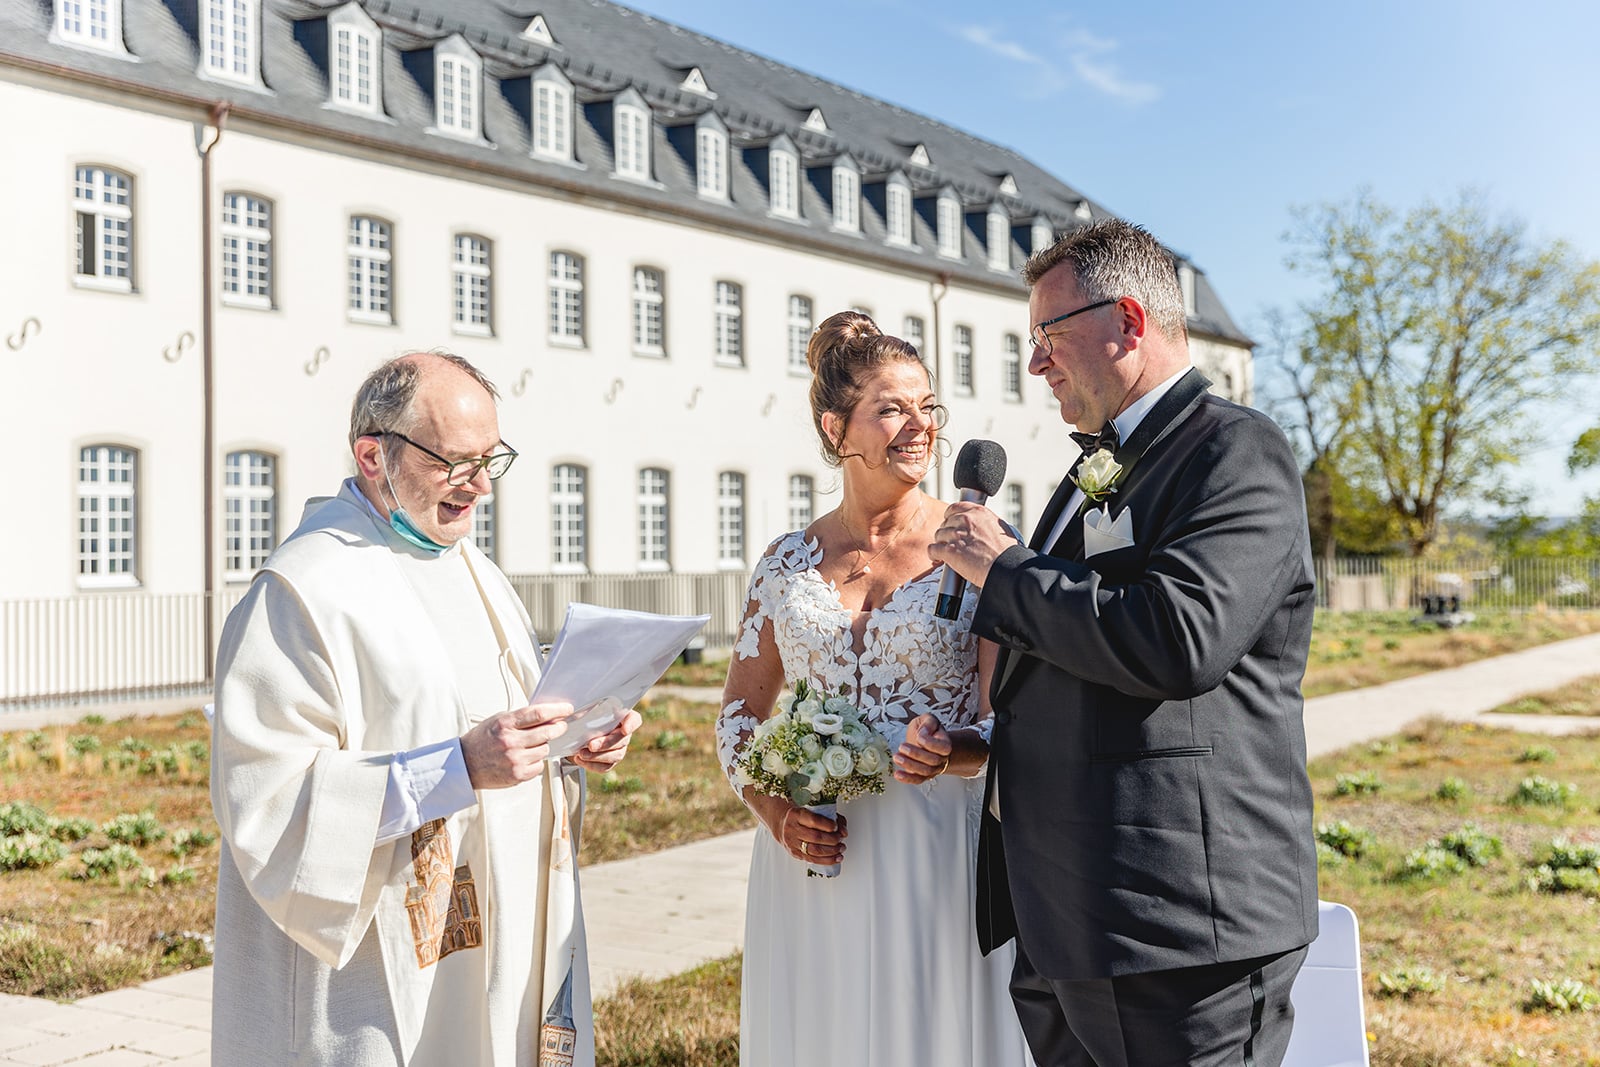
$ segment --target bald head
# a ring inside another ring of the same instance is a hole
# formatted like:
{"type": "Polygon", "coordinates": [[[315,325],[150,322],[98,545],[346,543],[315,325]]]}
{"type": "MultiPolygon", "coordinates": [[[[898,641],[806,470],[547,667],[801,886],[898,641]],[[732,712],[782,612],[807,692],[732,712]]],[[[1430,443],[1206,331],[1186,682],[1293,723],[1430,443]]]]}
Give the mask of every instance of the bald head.
{"type": "Polygon", "coordinates": [[[461,384],[458,380],[462,375],[486,392],[490,403],[499,398],[492,382],[467,360],[453,354],[440,352],[413,352],[392,359],[371,372],[359,388],[352,407],[349,434],[351,447],[362,436],[389,431],[409,434],[416,426],[419,414],[416,410],[418,395],[427,380],[429,393],[437,385],[448,387],[461,384]]]}

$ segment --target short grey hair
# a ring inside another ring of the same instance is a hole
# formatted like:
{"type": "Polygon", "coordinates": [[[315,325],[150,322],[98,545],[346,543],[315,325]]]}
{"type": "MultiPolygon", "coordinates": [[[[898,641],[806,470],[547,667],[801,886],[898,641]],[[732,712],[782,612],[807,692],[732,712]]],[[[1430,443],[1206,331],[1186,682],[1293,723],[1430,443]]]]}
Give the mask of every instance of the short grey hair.
{"type": "Polygon", "coordinates": [[[359,388],[352,406],[349,439],[352,449],[358,438],[386,432],[409,433],[414,426],[415,418],[412,408],[423,370],[420,362],[412,357],[426,355],[445,361],[470,376],[497,401],[500,395],[492,382],[470,362],[452,353],[435,351],[410,353],[391,359],[370,373],[359,388]]]}
{"type": "Polygon", "coordinates": [[[1049,246],[1032,255],[1023,268],[1023,278],[1031,289],[1054,267],[1066,262],[1072,271],[1081,296],[1090,302],[1131,297],[1138,300],[1155,326],[1168,340],[1179,341],[1187,338],[1187,316],[1174,258],[1147,229],[1112,216],[1066,233],[1049,246]]]}

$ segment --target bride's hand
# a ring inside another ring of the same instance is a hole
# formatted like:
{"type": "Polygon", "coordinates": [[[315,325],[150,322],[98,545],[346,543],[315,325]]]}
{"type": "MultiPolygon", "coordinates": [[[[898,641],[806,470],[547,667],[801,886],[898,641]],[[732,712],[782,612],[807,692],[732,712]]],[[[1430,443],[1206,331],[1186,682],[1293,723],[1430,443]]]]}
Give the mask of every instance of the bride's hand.
{"type": "Polygon", "coordinates": [[[794,859],[824,867],[841,862],[845,851],[844,839],[848,836],[847,821],[841,814],[834,820],[797,806],[783,798],[768,798],[771,802],[763,807],[760,817],[774,837],[794,859]]]}
{"type": "Polygon", "coordinates": [[[893,757],[894,775],[897,780],[909,784],[917,784],[928,781],[947,770],[954,750],[953,740],[936,715],[924,714],[913,719],[908,725],[905,739],[893,757]]]}

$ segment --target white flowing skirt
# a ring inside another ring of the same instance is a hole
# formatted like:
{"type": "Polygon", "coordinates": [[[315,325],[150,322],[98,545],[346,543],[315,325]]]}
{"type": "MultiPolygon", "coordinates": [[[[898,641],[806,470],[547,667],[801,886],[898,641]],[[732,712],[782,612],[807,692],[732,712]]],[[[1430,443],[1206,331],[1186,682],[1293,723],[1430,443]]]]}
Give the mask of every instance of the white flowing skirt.
{"type": "Polygon", "coordinates": [[[1031,1064],[1008,992],[1014,952],[1010,944],[983,958],[977,946],[974,923],[977,832],[984,780],[941,776],[928,785],[909,786],[890,779],[884,795],[864,797],[841,806],[850,830],[841,874],[833,879],[807,876],[805,865],[789,856],[763,828],[756,836],[749,882],[741,1016],[742,1067],[1021,1067],[1031,1064]]]}

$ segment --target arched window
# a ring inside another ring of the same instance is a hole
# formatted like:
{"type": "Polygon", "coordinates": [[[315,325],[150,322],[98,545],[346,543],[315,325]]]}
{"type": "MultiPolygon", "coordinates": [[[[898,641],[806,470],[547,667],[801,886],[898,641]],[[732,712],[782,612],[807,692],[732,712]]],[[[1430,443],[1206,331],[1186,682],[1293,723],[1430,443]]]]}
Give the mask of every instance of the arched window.
{"type": "Polygon", "coordinates": [[[1008,332],[1003,338],[1002,353],[1002,386],[1004,398],[1019,402],[1021,398],[1022,366],[1020,336],[1008,332]]]}
{"type": "Polygon", "coordinates": [[[251,83],[258,81],[258,33],[259,19],[258,0],[201,0],[199,7],[201,19],[200,33],[203,51],[203,71],[210,76],[251,83]]]}
{"type": "Polygon", "coordinates": [[[535,77],[535,94],[533,150],[537,156],[570,161],[573,155],[572,118],[573,97],[571,87],[553,70],[547,68],[535,77]]]}
{"type": "Polygon", "coordinates": [[[220,230],[221,254],[221,287],[224,303],[248,307],[270,308],[272,304],[272,206],[269,201],[244,192],[224,192],[220,230]]]}
{"type": "Polygon", "coordinates": [[[669,472],[660,468],[644,468],[639,471],[637,504],[638,514],[638,565],[641,570],[663,571],[670,569],[670,521],[669,472]]]}
{"type": "Polygon", "coordinates": [[[618,176],[644,181],[650,178],[650,115],[644,105],[633,94],[618,99],[613,110],[614,124],[615,172],[618,176]]]}
{"type": "Polygon", "coordinates": [[[1011,268],[1011,237],[1009,220],[1004,212],[996,208],[989,211],[986,218],[986,238],[989,268],[996,271],[1009,272],[1011,268]]]}
{"type": "Polygon", "coordinates": [[[938,235],[939,255],[949,258],[960,258],[962,254],[962,211],[960,202],[953,193],[947,193],[940,196],[936,203],[936,216],[938,235]]]}
{"type": "Polygon", "coordinates": [[[76,275],[82,284],[131,292],[133,276],[133,207],[131,181],[127,175],[111,169],[90,165],[81,165],[75,168],[73,195],[76,224],[76,275]]]}
{"type": "Polygon", "coordinates": [[[813,305],[810,298],[796,294],[791,294],[788,301],[787,345],[788,367],[791,372],[802,374],[809,373],[807,351],[813,328],[813,305]]]}
{"type": "Polygon", "coordinates": [[[583,467],[575,464],[557,464],[552,469],[551,495],[550,500],[552,523],[552,569],[557,572],[567,573],[584,572],[588,567],[587,552],[586,498],[587,470],[583,467]]]}
{"type": "Polygon", "coordinates": [[[350,216],[347,243],[348,270],[347,275],[349,317],[354,321],[387,324],[392,323],[392,230],[390,224],[382,220],[365,216],[350,216]]]}
{"type": "MultiPolygon", "coordinates": [[[[331,100],[336,106],[375,115],[380,109],[379,83],[380,35],[376,27],[351,22],[333,25],[333,77],[331,83],[331,100]]],[[[363,11],[357,5],[329,18],[341,17],[353,20],[363,11]]]]}
{"type": "Polygon", "coordinates": [[[137,585],[136,548],[138,489],[138,454],[133,449],[113,444],[96,444],[80,448],[77,495],[78,505],[78,585],[85,588],[130,587],[137,585]]]}
{"type": "Polygon", "coordinates": [[[665,355],[664,336],[664,273],[659,270],[643,266],[634,268],[632,294],[633,349],[636,354],[661,357],[665,355]]]}
{"type": "Polygon", "coordinates": [[[954,329],[954,338],[952,346],[953,378],[954,391],[958,395],[972,395],[974,382],[973,363],[973,335],[971,327],[957,324],[954,329]]]}
{"type": "Polygon", "coordinates": [[[557,251],[550,254],[549,304],[550,336],[552,341],[570,346],[582,346],[584,339],[584,262],[582,257],[572,252],[557,251]]]}
{"type": "Polygon", "coordinates": [[[814,518],[814,481],[810,476],[801,474],[791,475],[788,481],[788,528],[793,531],[804,530],[810,525],[814,518]]]}
{"type": "Polygon", "coordinates": [[[453,241],[452,288],[453,322],[457,332],[478,335],[488,335],[492,331],[491,308],[492,282],[491,243],[486,239],[472,234],[456,234],[453,241]]]}
{"type": "Polygon", "coordinates": [[[56,4],[56,34],[63,41],[109,51],[124,52],[120,24],[122,0],[59,0],[56,4]]]}
{"type": "Polygon", "coordinates": [[[835,228],[847,231],[858,231],[860,227],[860,174],[853,166],[842,161],[835,164],[832,172],[833,222],[835,228]]]}
{"type": "Polygon", "coordinates": [[[476,59],[460,54],[442,54],[437,57],[436,125],[440,130],[461,136],[474,137],[478,136],[478,102],[481,65],[476,59]]]}
{"type": "Polygon", "coordinates": [[[886,185],[885,194],[887,239],[891,244],[910,245],[912,238],[911,211],[911,192],[909,186],[899,181],[891,181],[886,185]]]}
{"type": "Polygon", "coordinates": [[[798,162],[796,154],[790,150],[774,147],[769,151],[769,187],[770,209],[772,214],[786,218],[799,218],[798,188],[798,162]]]}
{"type": "Polygon", "coordinates": [[[715,360],[719,364],[729,366],[744,366],[742,308],[742,287],[736,283],[718,280],[715,285],[714,335],[715,360]]]}
{"type": "Polygon", "coordinates": [[[741,569],[745,568],[745,479],[742,473],[726,471],[718,473],[718,526],[718,564],[720,568],[741,569]]]}
{"type": "Polygon", "coordinates": [[[702,124],[696,133],[697,152],[696,157],[697,188],[700,195],[725,200],[728,194],[727,134],[714,125],[702,124]]]}

